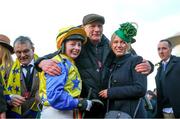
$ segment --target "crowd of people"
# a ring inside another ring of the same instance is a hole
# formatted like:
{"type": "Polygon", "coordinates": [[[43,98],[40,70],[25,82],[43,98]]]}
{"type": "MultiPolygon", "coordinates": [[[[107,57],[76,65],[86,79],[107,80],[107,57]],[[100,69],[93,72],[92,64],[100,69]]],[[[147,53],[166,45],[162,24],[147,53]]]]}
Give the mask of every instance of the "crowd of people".
{"type": "Polygon", "coordinates": [[[178,91],[178,74],[180,74],[180,58],[176,57],[171,54],[172,48],[172,43],[168,40],[161,40],[158,45],[158,53],[161,59],[156,78],[157,93],[147,91],[147,75],[154,71],[154,66],[150,61],[143,59],[143,57],[137,55],[130,45],[136,42],[135,36],[137,35],[138,29],[137,24],[133,22],[129,22],[121,23],[119,28],[114,31],[110,40],[103,34],[103,26],[105,22],[105,18],[103,16],[96,14],[88,14],[83,17],[82,25],[68,26],[60,29],[56,38],[57,51],[39,58],[35,53],[34,45],[31,39],[26,36],[18,36],[11,47],[10,40],[7,36],[0,34],[0,104],[0,118],[4,119],[9,118],[39,118],[43,119],[48,118],[60,119],[65,118],[120,118],[120,113],[125,114],[132,118],[153,118],[157,117],[162,118],[175,118],[180,117],[180,97],[178,91]],[[14,62],[11,56],[14,52],[17,58],[14,62]]]}

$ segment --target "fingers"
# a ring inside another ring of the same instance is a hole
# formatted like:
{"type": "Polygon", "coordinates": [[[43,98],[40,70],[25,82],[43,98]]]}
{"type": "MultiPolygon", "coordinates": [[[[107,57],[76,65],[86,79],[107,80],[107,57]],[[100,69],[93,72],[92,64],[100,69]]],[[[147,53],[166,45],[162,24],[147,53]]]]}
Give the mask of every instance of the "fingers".
{"type": "Polygon", "coordinates": [[[58,67],[57,63],[59,62],[56,60],[51,59],[49,60],[45,60],[41,61],[41,67],[44,72],[48,74],[53,76],[61,74],[61,70],[60,67],[58,67]]]}
{"type": "Polygon", "coordinates": [[[11,104],[15,107],[21,106],[22,103],[17,102],[13,101],[12,102],[11,104]]]}
{"type": "Polygon", "coordinates": [[[103,90],[99,92],[99,96],[102,96],[104,94],[104,90],[103,90]]]}
{"type": "Polygon", "coordinates": [[[141,73],[142,72],[146,71],[147,69],[146,65],[143,64],[145,63],[141,63],[137,65],[136,65],[135,69],[136,71],[141,73]]]}
{"type": "Polygon", "coordinates": [[[11,104],[16,107],[22,105],[26,100],[24,99],[26,98],[19,95],[12,95],[11,98],[11,104]]]}
{"type": "Polygon", "coordinates": [[[136,64],[135,70],[140,73],[145,74],[149,74],[151,70],[151,67],[148,61],[144,60],[143,61],[143,62],[137,65],[136,64]]]}
{"type": "Polygon", "coordinates": [[[59,68],[57,64],[58,64],[58,61],[56,60],[52,60],[53,63],[52,64],[53,68],[52,66],[54,73],[54,74],[59,75],[61,72],[60,66],[59,68]]]}
{"type": "Polygon", "coordinates": [[[6,113],[4,112],[0,112],[0,119],[6,119],[6,113]]]}
{"type": "Polygon", "coordinates": [[[52,76],[55,76],[60,74],[58,70],[57,71],[57,67],[56,69],[53,65],[51,66],[44,66],[42,69],[44,72],[52,76]]]}
{"type": "Polygon", "coordinates": [[[107,98],[108,97],[107,94],[107,89],[105,90],[103,90],[99,92],[99,96],[103,98],[107,98]]]}
{"type": "Polygon", "coordinates": [[[15,95],[15,94],[11,96],[11,99],[17,101],[26,101],[25,97],[19,96],[21,95],[15,95]]]}

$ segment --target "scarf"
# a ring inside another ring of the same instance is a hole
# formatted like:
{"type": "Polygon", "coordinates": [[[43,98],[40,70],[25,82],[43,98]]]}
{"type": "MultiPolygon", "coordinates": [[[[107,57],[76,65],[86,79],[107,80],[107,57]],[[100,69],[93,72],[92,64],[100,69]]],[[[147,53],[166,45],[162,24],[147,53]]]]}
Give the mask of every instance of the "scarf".
{"type": "MultiPolygon", "coordinates": [[[[16,59],[16,60],[13,64],[12,69],[11,69],[8,81],[7,87],[6,91],[7,89],[7,94],[9,95],[14,94],[21,95],[21,74],[20,67],[20,63],[18,59],[16,59]]],[[[12,110],[13,111],[19,114],[21,114],[21,107],[13,107],[12,110]]],[[[30,109],[34,110],[35,111],[37,110],[37,106],[35,104],[35,102],[34,102],[30,109]]],[[[35,60],[39,57],[38,56],[34,54],[34,58],[35,60]]],[[[38,76],[40,80],[41,76],[39,72],[35,75],[39,75],[38,76]]]]}

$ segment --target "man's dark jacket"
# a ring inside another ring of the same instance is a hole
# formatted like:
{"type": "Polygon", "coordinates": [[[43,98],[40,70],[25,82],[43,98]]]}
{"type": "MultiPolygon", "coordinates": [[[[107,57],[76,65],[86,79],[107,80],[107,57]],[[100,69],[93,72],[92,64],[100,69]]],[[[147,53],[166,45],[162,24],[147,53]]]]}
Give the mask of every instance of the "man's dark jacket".
{"type": "MultiPolygon", "coordinates": [[[[106,75],[108,75],[108,68],[107,68],[112,60],[112,56],[113,58],[109,45],[109,40],[103,35],[101,39],[101,41],[98,45],[94,45],[91,43],[89,39],[88,40],[86,44],[82,46],[81,53],[75,61],[80,74],[82,79],[82,88],[81,97],[85,98],[94,99],[99,99],[98,93],[102,90],[107,88],[107,85],[108,79],[106,75]]],[[[102,117],[104,114],[106,110],[105,109],[106,107],[101,108],[95,107],[97,109],[92,109],[90,110],[95,112],[89,113],[87,112],[86,114],[88,118],[95,117],[95,118],[102,117]]],[[[36,68],[37,66],[37,64],[43,59],[47,59],[51,58],[57,54],[59,52],[55,52],[55,53],[50,54],[43,57],[39,59],[35,62],[36,68]]],[[[105,102],[102,98],[101,100],[105,103],[105,102]]]]}
{"type": "MultiPolygon", "coordinates": [[[[99,91],[100,91],[107,88],[109,71],[108,69],[112,61],[113,61],[114,55],[109,45],[109,40],[103,35],[101,39],[101,42],[96,45],[94,45],[90,42],[89,38],[86,44],[82,46],[81,52],[79,56],[75,59],[76,65],[78,69],[82,79],[82,88],[81,97],[85,98],[94,99],[99,99],[105,103],[106,104],[106,100],[102,99],[98,96],[99,91]]],[[[106,106],[102,107],[104,108],[102,108],[97,106],[93,106],[94,108],[95,109],[91,108],[91,112],[87,112],[86,114],[88,118],[92,118],[90,117],[97,118],[103,118],[104,114],[106,111],[106,106]]],[[[49,59],[56,55],[57,55],[58,52],[56,52],[45,56],[38,59],[35,63],[36,69],[38,66],[39,62],[43,60],[44,59],[49,59]]],[[[152,72],[153,70],[153,66],[151,62],[152,72]]]]}
{"type": "Polygon", "coordinates": [[[180,117],[180,92],[179,94],[180,88],[180,58],[175,56],[171,56],[165,72],[163,74],[162,69],[162,62],[158,63],[160,64],[160,67],[158,69],[157,74],[155,78],[156,79],[157,93],[157,117],[162,117],[162,109],[168,107],[172,107],[174,112],[175,117],[178,118],[180,117]]]}

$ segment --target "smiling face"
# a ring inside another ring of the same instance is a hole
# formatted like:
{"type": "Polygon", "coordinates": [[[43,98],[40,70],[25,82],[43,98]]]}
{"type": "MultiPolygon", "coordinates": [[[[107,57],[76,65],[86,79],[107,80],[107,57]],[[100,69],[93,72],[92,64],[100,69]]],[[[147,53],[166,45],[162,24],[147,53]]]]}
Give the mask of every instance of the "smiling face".
{"type": "Polygon", "coordinates": [[[34,46],[33,48],[29,42],[22,43],[18,42],[16,42],[14,46],[14,50],[16,55],[18,59],[22,65],[28,65],[32,60],[34,56],[34,46]]]}
{"type": "Polygon", "coordinates": [[[84,29],[87,35],[92,43],[95,44],[99,43],[101,39],[103,31],[103,24],[99,22],[93,22],[84,26],[84,29]]]}
{"type": "Polygon", "coordinates": [[[116,57],[120,57],[124,55],[127,51],[129,47],[128,44],[116,35],[114,34],[111,41],[111,48],[114,53],[116,56],[116,57]]]}
{"type": "Polygon", "coordinates": [[[168,43],[169,42],[164,41],[160,42],[159,42],[158,46],[158,50],[157,48],[159,56],[161,59],[161,60],[165,61],[170,57],[172,49],[171,48],[168,43]]]}
{"type": "Polygon", "coordinates": [[[70,41],[66,41],[65,44],[65,54],[71,58],[74,59],[78,57],[81,51],[82,43],[80,40],[68,40],[70,41]]]}

